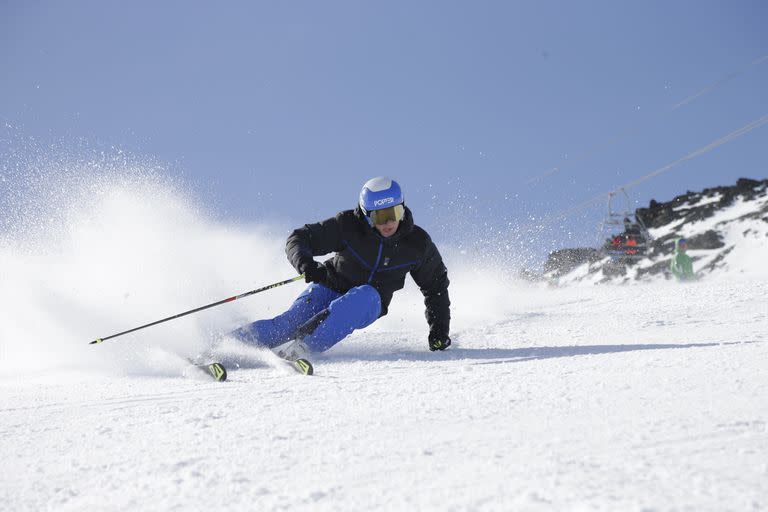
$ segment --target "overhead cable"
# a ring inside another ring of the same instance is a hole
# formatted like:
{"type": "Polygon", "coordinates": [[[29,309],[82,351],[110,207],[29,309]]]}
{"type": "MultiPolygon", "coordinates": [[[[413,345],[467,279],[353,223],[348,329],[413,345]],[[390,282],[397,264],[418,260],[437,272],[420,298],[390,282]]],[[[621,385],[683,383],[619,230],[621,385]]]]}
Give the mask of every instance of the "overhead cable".
{"type": "MultiPolygon", "coordinates": [[[[768,55],[764,55],[738,70],[730,73],[726,75],[695,93],[680,101],[664,113],[667,114],[672,112],[719,88],[724,84],[743,73],[750,68],[758,65],[768,60],[768,55]]],[[[584,160],[604,149],[609,147],[637,131],[637,128],[632,128],[608,138],[583,152],[579,154],[567,163],[572,163],[584,160]]],[[[561,170],[560,166],[556,166],[544,172],[525,180],[525,184],[530,184],[551,176],[561,170]]]]}
{"type": "Polygon", "coordinates": [[[672,162],[649,173],[637,179],[615,188],[608,192],[597,195],[571,208],[546,218],[539,224],[542,228],[561,218],[566,217],[604,199],[611,194],[615,193],[623,188],[625,190],[636,186],[652,178],[668,171],[685,161],[691,160],[708,152],[718,147],[734,140],[768,123],[768,115],[764,115],[740,128],[672,162]]]}

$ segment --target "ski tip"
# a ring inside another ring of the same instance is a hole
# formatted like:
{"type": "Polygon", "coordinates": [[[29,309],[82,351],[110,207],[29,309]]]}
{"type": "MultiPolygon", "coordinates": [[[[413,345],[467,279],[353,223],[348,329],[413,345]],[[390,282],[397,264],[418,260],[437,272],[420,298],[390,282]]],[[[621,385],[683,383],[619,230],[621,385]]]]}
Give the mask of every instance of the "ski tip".
{"type": "Polygon", "coordinates": [[[306,359],[298,359],[294,361],[293,360],[292,364],[296,371],[304,375],[313,375],[314,371],[312,363],[306,359]]]}
{"type": "Polygon", "coordinates": [[[227,379],[227,373],[226,369],[222,364],[218,363],[211,363],[206,366],[208,373],[217,381],[222,382],[227,379]]]}

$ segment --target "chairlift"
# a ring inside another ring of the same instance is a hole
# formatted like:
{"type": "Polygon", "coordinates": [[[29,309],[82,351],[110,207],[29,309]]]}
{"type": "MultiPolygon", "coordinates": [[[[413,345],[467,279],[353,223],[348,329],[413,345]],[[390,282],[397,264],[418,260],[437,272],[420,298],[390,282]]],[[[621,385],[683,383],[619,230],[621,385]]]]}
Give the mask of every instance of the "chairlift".
{"type": "Polygon", "coordinates": [[[608,193],[608,213],[601,223],[599,231],[599,242],[602,253],[610,257],[614,263],[630,263],[642,259],[645,255],[652,238],[641,218],[637,217],[631,207],[630,199],[624,188],[620,188],[608,193]],[[623,198],[624,209],[617,208],[616,201],[623,198]]]}

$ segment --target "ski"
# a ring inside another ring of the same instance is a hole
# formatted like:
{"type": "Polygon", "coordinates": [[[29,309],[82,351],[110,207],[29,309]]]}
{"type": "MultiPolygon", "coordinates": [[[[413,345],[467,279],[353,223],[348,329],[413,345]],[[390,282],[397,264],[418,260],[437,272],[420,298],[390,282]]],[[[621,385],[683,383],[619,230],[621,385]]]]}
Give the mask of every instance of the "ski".
{"type": "Polygon", "coordinates": [[[300,340],[293,340],[279,346],[271,348],[272,352],[286,364],[291,367],[294,371],[303,375],[312,375],[314,371],[312,363],[303,356],[309,353],[308,347],[300,340]]]}
{"type": "MultiPolygon", "coordinates": [[[[187,358],[187,360],[193,368],[197,369],[217,381],[225,381],[227,378],[227,371],[223,364],[219,362],[201,363],[191,358],[187,358]]],[[[303,375],[313,375],[314,371],[313,365],[308,359],[302,358],[293,360],[280,358],[280,361],[296,372],[303,375]]]]}
{"type": "Polygon", "coordinates": [[[312,364],[309,360],[302,358],[294,360],[285,360],[285,363],[291,367],[295,371],[300,374],[305,375],[313,375],[314,370],[312,364]]]}
{"type": "Polygon", "coordinates": [[[191,365],[198,370],[204,373],[215,380],[221,382],[227,380],[227,373],[226,369],[222,364],[218,362],[214,362],[202,364],[195,363],[192,359],[188,359],[191,365]]]}

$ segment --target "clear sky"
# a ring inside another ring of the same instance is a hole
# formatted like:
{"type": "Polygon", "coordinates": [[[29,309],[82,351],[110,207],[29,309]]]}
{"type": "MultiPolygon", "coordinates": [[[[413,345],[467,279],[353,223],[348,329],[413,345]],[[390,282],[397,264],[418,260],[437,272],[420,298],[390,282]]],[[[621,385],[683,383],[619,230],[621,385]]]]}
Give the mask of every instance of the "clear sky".
{"type": "MultiPolygon", "coordinates": [[[[4,1],[0,5],[0,150],[31,139],[39,149],[76,143],[111,152],[115,148],[164,163],[170,172],[192,184],[210,209],[237,222],[277,221],[287,226],[315,221],[354,206],[360,186],[370,177],[387,174],[400,180],[417,222],[441,240],[499,247],[524,241],[542,247],[594,244],[596,227],[606,208],[602,201],[538,232],[529,231],[539,217],[547,218],[656,170],[768,114],[768,61],[755,62],[768,54],[768,2],[760,1],[393,1],[296,2],[4,1]],[[706,93],[674,108],[704,89],[706,93]]],[[[737,177],[768,177],[768,129],[766,125],[630,190],[633,207],[710,186],[735,183],[737,177]]]]}

